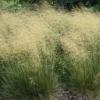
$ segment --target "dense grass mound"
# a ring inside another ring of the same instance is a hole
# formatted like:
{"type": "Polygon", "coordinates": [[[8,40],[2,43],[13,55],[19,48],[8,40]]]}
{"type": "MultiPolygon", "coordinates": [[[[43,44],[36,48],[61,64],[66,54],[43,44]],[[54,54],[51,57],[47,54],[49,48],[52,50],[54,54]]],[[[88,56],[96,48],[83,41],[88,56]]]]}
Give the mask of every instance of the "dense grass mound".
{"type": "Polygon", "coordinates": [[[43,10],[34,12],[26,12],[10,13],[1,11],[0,16],[0,96],[5,99],[16,100],[22,99],[23,100],[48,100],[58,92],[60,88],[73,92],[79,93],[83,96],[88,96],[88,97],[97,95],[100,89],[100,23],[99,14],[95,14],[85,10],[81,12],[80,11],[76,11],[69,13],[62,12],[60,11],[56,11],[50,8],[50,9],[43,10]],[[97,91],[92,94],[93,91],[97,91]]]}

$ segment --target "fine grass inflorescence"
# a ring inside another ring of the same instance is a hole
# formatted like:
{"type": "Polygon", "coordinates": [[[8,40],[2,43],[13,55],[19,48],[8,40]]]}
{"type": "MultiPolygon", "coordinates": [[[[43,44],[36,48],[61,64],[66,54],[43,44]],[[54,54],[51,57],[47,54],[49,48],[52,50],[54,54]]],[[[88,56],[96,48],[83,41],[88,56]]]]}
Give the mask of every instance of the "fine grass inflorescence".
{"type": "Polygon", "coordinates": [[[60,88],[71,91],[77,91],[83,95],[90,95],[91,91],[100,91],[100,18],[99,20],[100,15],[86,10],[69,12],[57,11],[51,8],[48,9],[42,9],[38,11],[20,12],[15,13],[3,11],[0,11],[0,95],[3,99],[12,100],[47,100],[51,99],[60,88]]]}

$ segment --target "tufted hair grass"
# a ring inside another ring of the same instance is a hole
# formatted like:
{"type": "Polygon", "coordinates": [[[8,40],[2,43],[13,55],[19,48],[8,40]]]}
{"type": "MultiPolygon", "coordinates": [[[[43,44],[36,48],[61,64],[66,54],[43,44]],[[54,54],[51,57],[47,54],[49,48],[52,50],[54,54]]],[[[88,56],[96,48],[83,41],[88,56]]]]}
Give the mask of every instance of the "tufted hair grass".
{"type": "Polygon", "coordinates": [[[16,99],[40,100],[41,99],[45,100],[45,99],[49,100],[51,95],[53,95],[58,87],[59,84],[61,84],[60,86],[65,89],[71,90],[75,89],[82,92],[83,94],[89,91],[100,90],[100,85],[99,87],[100,79],[100,23],[100,18],[99,20],[100,15],[86,10],[70,12],[56,11],[54,9],[46,7],[48,8],[45,10],[43,9],[31,12],[21,12],[13,13],[1,11],[0,14],[0,71],[0,94],[3,98],[16,99]]]}

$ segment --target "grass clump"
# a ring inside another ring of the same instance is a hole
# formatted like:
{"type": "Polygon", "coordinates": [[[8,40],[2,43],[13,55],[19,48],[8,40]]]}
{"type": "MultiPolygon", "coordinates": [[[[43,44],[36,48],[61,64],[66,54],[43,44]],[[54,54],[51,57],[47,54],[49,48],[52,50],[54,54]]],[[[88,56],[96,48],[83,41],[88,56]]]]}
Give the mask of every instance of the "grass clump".
{"type": "MultiPolygon", "coordinates": [[[[77,92],[76,94],[81,94],[81,96],[86,96],[90,97],[92,91],[100,91],[100,85],[99,87],[100,79],[100,41],[100,25],[99,14],[93,13],[86,10],[79,11],[75,11],[70,13],[68,12],[56,11],[51,8],[48,9],[30,12],[23,12],[11,13],[1,11],[0,18],[0,75],[0,96],[6,99],[6,98],[11,100],[15,99],[19,99],[26,100],[24,99],[33,100],[47,100],[51,99],[51,95],[55,95],[56,91],[59,91],[59,87],[66,91],[77,92]]],[[[97,92],[93,93],[94,94],[97,92]]]]}
{"type": "MultiPolygon", "coordinates": [[[[1,64],[2,72],[3,73],[1,77],[1,90],[2,92],[0,93],[2,98],[7,99],[7,100],[10,99],[19,100],[17,99],[25,100],[23,99],[32,100],[37,100],[41,99],[45,100],[49,100],[51,95],[55,92],[57,86],[56,81],[57,80],[53,70],[53,63],[52,65],[50,64],[48,59],[47,58],[43,59],[39,59],[41,60],[37,63],[34,62],[33,60],[34,60],[30,55],[30,54],[26,52],[21,54],[17,57],[17,59],[15,55],[9,56],[6,61],[1,64]]],[[[42,56],[45,57],[45,55],[42,56]]]]}

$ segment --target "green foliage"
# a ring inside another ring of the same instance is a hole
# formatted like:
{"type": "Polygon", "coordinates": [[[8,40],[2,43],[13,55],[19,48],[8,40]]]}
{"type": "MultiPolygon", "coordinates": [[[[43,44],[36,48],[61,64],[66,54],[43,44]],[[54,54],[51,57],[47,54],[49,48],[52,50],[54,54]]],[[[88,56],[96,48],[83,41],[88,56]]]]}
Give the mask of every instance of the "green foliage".
{"type": "Polygon", "coordinates": [[[31,9],[32,5],[33,4],[29,2],[25,2],[22,0],[23,1],[15,0],[2,0],[4,1],[0,1],[0,9],[10,11],[15,11],[24,10],[22,9],[26,10],[26,8],[29,9],[31,9]]]}
{"type": "Polygon", "coordinates": [[[0,8],[13,11],[17,11],[24,8],[33,9],[31,8],[35,5],[34,4],[40,5],[39,6],[45,3],[46,2],[50,5],[54,6],[55,7],[63,6],[63,8],[66,8],[71,10],[72,8],[79,7],[81,4],[87,7],[94,7],[94,10],[98,10],[99,11],[100,6],[99,8],[100,2],[99,0],[1,0],[0,3],[0,8]]]}
{"type": "Polygon", "coordinates": [[[98,4],[93,7],[94,11],[100,11],[100,4],[98,4]]]}

